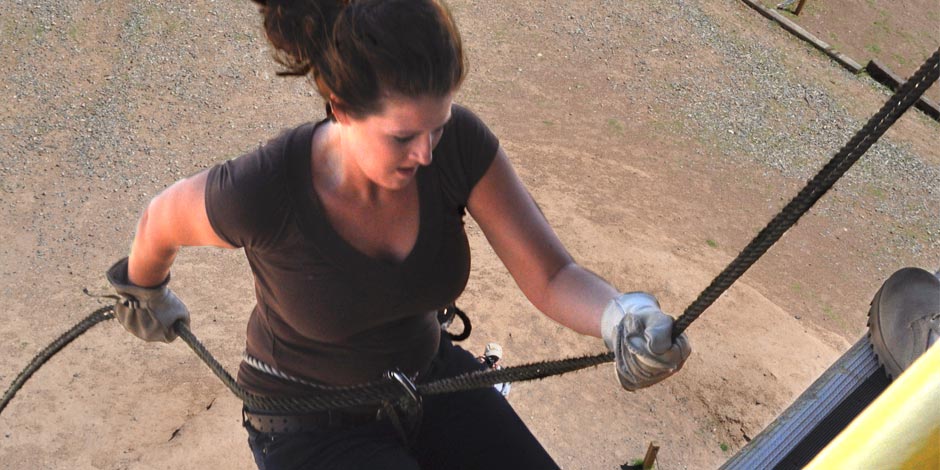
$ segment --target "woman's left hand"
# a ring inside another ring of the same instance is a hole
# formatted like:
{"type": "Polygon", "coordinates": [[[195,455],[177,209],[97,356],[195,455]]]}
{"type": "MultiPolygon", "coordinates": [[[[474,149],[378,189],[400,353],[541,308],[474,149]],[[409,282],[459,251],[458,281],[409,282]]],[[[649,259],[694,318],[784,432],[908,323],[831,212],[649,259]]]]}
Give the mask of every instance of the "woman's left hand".
{"type": "Polygon", "coordinates": [[[602,324],[605,341],[610,349],[614,352],[618,377],[624,389],[634,391],[657,383],[672,375],[680,369],[691,353],[691,346],[687,337],[684,333],[672,340],[673,318],[662,312],[654,296],[646,293],[635,292],[621,295],[611,301],[603,315],[602,324]]]}

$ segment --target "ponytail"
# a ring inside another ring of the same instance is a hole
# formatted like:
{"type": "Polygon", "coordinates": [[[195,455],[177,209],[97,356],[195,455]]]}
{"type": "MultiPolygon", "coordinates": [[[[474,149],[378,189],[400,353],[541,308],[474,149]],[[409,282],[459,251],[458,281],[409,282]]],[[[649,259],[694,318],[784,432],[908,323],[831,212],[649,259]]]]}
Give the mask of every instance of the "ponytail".
{"type": "Polygon", "coordinates": [[[466,70],[460,35],[450,12],[440,0],[254,0],[260,7],[265,33],[272,46],[275,60],[286,68],[277,75],[309,76],[326,103],[329,115],[331,95],[337,98],[336,104],[355,117],[363,117],[381,110],[381,98],[386,91],[410,97],[425,95],[443,96],[459,88],[466,70]]]}
{"type": "Polygon", "coordinates": [[[274,48],[273,53],[274,59],[287,69],[277,72],[282,76],[303,76],[310,73],[319,56],[329,47],[329,42],[335,22],[346,2],[333,0],[253,0],[260,4],[259,11],[263,18],[263,26],[268,40],[274,48]]]}

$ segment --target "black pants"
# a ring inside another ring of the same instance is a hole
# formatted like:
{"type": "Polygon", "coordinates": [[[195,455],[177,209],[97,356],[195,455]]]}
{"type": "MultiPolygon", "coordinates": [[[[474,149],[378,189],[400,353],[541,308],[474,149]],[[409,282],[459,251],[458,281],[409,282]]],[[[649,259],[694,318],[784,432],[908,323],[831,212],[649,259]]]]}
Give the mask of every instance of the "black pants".
{"type": "MultiPolygon", "coordinates": [[[[391,422],[383,420],[356,427],[297,433],[261,433],[246,425],[249,436],[248,441],[260,470],[313,469],[462,470],[496,470],[500,469],[525,470],[555,469],[559,468],[527,428],[505,399],[492,386],[483,389],[424,397],[423,419],[412,448],[405,447],[391,422]]],[[[482,367],[469,352],[443,339],[429,380],[455,375],[482,367]]]]}

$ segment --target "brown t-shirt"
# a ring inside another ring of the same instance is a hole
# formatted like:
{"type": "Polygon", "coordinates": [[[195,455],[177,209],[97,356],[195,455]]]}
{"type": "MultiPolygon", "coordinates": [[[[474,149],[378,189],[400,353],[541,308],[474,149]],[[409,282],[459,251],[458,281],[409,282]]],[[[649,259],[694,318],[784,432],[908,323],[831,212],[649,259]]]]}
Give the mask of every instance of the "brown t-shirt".
{"type": "MultiPolygon", "coordinates": [[[[410,374],[427,368],[437,349],[440,333],[435,311],[458,298],[469,277],[470,253],[462,221],[470,191],[488,169],[498,149],[498,140],[471,111],[454,104],[451,119],[446,125],[430,165],[417,171],[420,211],[419,233],[413,251],[400,263],[368,257],[344,240],[332,226],[312,184],[310,148],[314,131],[321,123],[308,123],[286,132],[255,151],[215,166],[209,171],[205,199],[209,220],[216,233],[230,244],[243,248],[254,276],[256,301],[247,328],[247,353],[291,375],[335,385],[347,385],[379,380],[385,371],[398,368],[410,374]]],[[[251,392],[264,395],[300,393],[297,387],[241,364],[237,380],[251,392]]]]}

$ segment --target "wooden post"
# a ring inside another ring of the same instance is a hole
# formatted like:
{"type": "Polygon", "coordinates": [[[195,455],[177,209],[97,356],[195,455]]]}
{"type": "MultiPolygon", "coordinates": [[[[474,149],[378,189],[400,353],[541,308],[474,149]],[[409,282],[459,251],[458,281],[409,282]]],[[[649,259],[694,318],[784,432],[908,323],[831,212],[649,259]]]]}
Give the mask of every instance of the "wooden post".
{"type": "Polygon", "coordinates": [[[798,16],[803,8],[806,1],[807,0],[799,0],[799,2],[794,12],[794,15],[798,16]]]}
{"type": "Polygon", "coordinates": [[[642,466],[643,470],[651,470],[655,462],[659,447],[655,442],[651,442],[649,446],[645,457],[642,466]]]}

